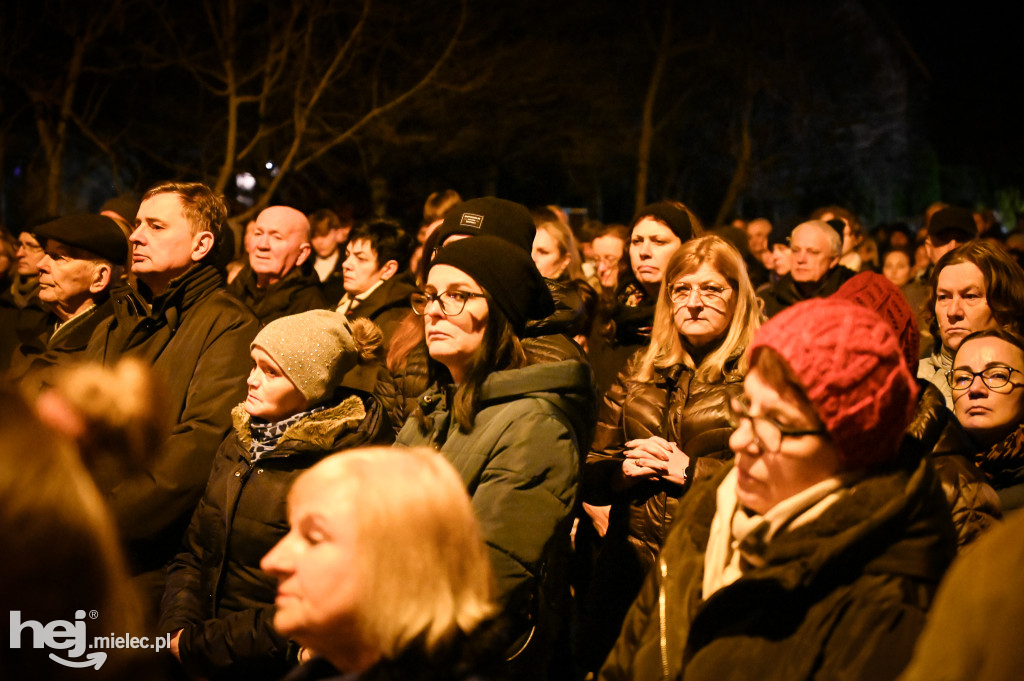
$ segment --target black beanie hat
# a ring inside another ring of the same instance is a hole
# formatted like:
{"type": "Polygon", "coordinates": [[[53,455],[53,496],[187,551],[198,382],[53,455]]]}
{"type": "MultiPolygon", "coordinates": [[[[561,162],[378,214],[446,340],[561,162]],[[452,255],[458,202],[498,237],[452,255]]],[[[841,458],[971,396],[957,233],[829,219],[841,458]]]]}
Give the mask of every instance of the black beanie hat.
{"type": "Polygon", "coordinates": [[[114,220],[108,217],[94,214],[78,214],[58,218],[30,230],[36,237],[42,239],[55,239],[69,245],[89,252],[116,265],[123,265],[127,259],[129,246],[123,231],[114,220]]]}
{"type": "Polygon", "coordinates": [[[438,244],[443,244],[448,237],[457,234],[473,236],[487,235],[502,239],[519,247],[528,254],[532,253],[533,243],[536,231],[535,223],[526,207],[518,203],[493,197],[485,197],[467,200],[452,207],[447,213],[442,224],[438,229],[438,244]]]}
{"type": "Polygon", "coordinates": [[[631,230],[642,218],[651,217],[663,223],[684,242],[694,237],[694,229],[689,216],[686,212],[670,202],[664,201],[645,206],[635,215],[631,225],[631,230]]]}
{"type": "Polygon", "coordinates": [[[517,335],[522,337],[528,319],[543,319],[554,313],[554,305],[552,296],[531,257],[523,251],[508,247],[507,241],[491,236],[481,236],[473,238],[458,240],[442,247],[431,264],[431,268],[440,265],[449,265],[469,275],[488,295],[509,320],[517,335]]]}

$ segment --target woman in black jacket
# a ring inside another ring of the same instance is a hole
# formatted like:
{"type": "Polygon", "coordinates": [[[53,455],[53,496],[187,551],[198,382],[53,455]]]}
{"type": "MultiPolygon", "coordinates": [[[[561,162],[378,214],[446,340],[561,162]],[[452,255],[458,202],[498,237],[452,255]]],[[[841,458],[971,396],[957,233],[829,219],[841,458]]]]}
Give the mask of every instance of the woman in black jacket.
{"type": "Polygon", "coordinates": [[[217,454],[207,488],[187,531],[184,548],[170,565],[161,610],[160,631],[172,634],[171,649],[190,676],[208,679],[280,679],[297,661],[295,648],[273,628],[275,586],[273,578],[259,568],[260,559],[288,530],[285,496],[294,478],[330,453],[394,438],[378,398],[340,385],[344,375],[359,362],[369,360],[380,343],[380,331],[368,320],[349,321],[333,311],[316,310],[275,320],[259,333],[250,347],[254,365],[249,377],[247,400],[233,409],[234,432],[225,439],[217,454]]]}
{"type": "Polygon", "coordinates": [[[730,397],[739,394],[747,365],[745,351],[761,321],[760,307],[739,252],[721,237],[711,235],[685,242],[667,263],[649,347],[636,353],[603,399],[596,436],[584,467],[583,499],[600,535],[604,534],[595,561],[582,627],[584,665],[596,669],[612,646],[626,612],[635,597],[662,544],[679,501],[694,479],[705,478],[729,461],[727,407],[730,397]]]}

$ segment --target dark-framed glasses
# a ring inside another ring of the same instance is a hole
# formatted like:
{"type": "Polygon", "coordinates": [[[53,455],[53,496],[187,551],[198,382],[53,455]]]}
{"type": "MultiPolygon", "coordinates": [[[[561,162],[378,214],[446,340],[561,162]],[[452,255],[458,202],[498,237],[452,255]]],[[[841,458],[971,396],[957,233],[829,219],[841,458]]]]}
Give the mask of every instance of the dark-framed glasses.
{"type": "Polygon", "coordinates": [[[723,301],[732,289],[729,287],[708,283],[695,287],[687,283],[676,283],[671,286],[669,290],[670,299],[675,303],[685,303],[689,301],[692,293],[695,291],[699,300],[706,304],[710,304],[723,301]]]}
{"type": "Polygon", "coordinates": [[[420,316],[424,316],[431,301],[437,301],[444,315],[449,316],[456,316],[464,310],[466,303],[470,298],[486,298],[486,294],[455,290],[440,292],[417,292],[410,295],[410,303],[414,313],[420,316]]]}
{"type": "Polygon", "coordinates": [[[750,413],[750,404],[746,396],[732,397],[729,402],[729,407],[727,418],[731,427],[738,429],[743,421],[749,421],[753,437],[759,448],[765,453],[775,453],[779,451],[785,438],[795,438],[809,436],[828,436],[827,430],[822,427],[813,429],[803,429],[784,426],[774,419],[766,416],[755,416],[750,413]]]}
{"type": "MultiPolygon", "coordinates": [[[[955,369],[946,373],[946,379],[952,390],[961,391],[966,390],[971,387],[977,377],[981,377],[982,381],[989,389],[998,390],[1008,385],[1014,372],[1024,375],[1021,371],[1008,366],[999,365],[988,367],[979,372],[974,372],[967,369],[955,369]]],[[[1021,384],[1012,384],[1016,387],[1021,384]]]]}

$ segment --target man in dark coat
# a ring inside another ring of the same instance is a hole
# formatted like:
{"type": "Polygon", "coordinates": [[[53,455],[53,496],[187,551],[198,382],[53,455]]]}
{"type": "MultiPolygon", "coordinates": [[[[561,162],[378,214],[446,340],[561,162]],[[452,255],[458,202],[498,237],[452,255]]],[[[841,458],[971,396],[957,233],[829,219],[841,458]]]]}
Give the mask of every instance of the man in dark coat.
{"type": "Polygon", "coordinates": [[[206,484],[214,454],[231,426],[231,408],[244,398],[249,365],[248,346],[258,330],[258,320],[240,303],[223,291],[224,277],[214,265],[219,235],[226,221],[226,206],[207,186],[196,183],[164,183],[151,188],[143,198],[132,236],[132,270],[138,281],[138,293],[123,288],[113,292],[114,316],[98,328],[88,347],[88,356],[111,365],[123,356],[135,356],[152,363],[170,408],[171,436],[143,474],[129,477],[113,488],[109,498],[136,573],[146,575],[140,586],[147,591],[155,608],[163,587],[163,567],[177,552],[183,532],[206,484]]]}
{"type": "Polygon", "coordinates": [[[759,293],[764,303],[764,312],[768,318],[795,303],[812,298],[826,297],[836,292],[841,285],[857,273],[839,264],[842,240],[839,233],[827,222],[820,220],[810,220],[799,225],[794,229],[790,238],[791,259],[792,265],[790,272],[777,281],[768,289],[759,293]]]}
{"type": "Polygon", "coordinates": [[[252,235],[248,266],[244,268],[228,287],[228,292],[250,308],[263,326],[281,317],[327,307],[328,303],[321,291],[319,280],[311,269],[303,267],[309,260],[312,251],[310,243],[310,225],[305,215],[296,209],[284,206],[273,206],[262,211],[257,218],[252,235]]]}
{"type": "Polygon", "coordinates": [[[84,214],[63,217],[35,228],[35,236],[43,242],[44,254],[39,263],[39,300],[49,307],[58,320],[56,327],[48,328],[43,336],[21,344],[12,359],[11,378],[15,380],[29,380],[37,386],[47,382],[47,376],[54,366],[64,366],[82,358],[92,334],[99,324],[114,312],[109,292],[117,280],[128,253],[128,243],[121,229],[112,219],[99,215],[84,214]]]}

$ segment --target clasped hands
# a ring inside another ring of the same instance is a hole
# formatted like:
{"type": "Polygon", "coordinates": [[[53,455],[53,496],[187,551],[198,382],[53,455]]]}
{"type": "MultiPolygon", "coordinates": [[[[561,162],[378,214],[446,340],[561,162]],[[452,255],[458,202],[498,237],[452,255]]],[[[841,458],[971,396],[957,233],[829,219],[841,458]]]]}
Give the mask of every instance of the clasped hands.
{"type": "Polygon", "coordinates": [[[622,466],[623,475],[629,480],[638,481],[640,479],[663,479],[681,485],[686,483],[686,472],[691,459],[674,443],[657,436],[647,438],[630,440],[625,443],[624,460],[622,466]]]}

